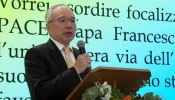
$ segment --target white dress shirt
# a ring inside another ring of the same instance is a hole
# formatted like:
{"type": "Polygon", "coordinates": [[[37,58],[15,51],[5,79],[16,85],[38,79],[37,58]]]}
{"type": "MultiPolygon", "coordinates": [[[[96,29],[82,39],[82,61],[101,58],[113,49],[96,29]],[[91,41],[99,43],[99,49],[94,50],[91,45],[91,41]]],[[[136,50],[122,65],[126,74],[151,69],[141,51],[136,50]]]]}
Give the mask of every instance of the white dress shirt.
{"type": "MultiPolygon", "coordinates": [[[[65,46],[62,44],[58,42],[52,38],[50,36],[50,39],[54,42],[57,47],[61,52],[65,60],[65,51],[63,49],[65,46]]],[[[73,63],[75,63],[75,56],[74,56],[72,47],[69,45],[69,46],[71,50],[71,54],[70,52],[73,63]]],[[[82,80],[78,73],[77,73],[80,78],[81,82],[82,80]]]]}
{"type": "MultiPolygon", "coordinates": [[[[58,42],[52,38],[51,39],[55,44],[57,47],[61,52],[65,60],[65,52],[63,48],[66,47],[64,45],[58,42]]],[[[75,56],[74,56],[72,47],[69,45],[69,47],[71,50],[70,56],[71,56],[73,63],[75,63],[75,56]]]]}

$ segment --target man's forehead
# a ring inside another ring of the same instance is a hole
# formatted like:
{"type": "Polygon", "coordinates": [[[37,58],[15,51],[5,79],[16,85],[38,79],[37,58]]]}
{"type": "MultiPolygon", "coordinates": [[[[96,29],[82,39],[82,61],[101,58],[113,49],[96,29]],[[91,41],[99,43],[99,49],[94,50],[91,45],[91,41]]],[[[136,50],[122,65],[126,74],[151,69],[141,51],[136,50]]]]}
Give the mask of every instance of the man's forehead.
{"type": "Polygon", "coordinates": [[[53,10],[53,14],[56,15],[54,14],[61,16],[65,16],[65,14],[70,14],[72,18],[73,16],[74,18],[74,14],[73,13],[68,7],[64,6],[59,6],[54,9],[53,10]]]}
{"type": "Polygon", "coordinates": [[[68,12],[72,13],[72,12],[68,7],[64,6],[60,6],[56,7],[55,9],[52,9],[56,12],[68,12]]]}

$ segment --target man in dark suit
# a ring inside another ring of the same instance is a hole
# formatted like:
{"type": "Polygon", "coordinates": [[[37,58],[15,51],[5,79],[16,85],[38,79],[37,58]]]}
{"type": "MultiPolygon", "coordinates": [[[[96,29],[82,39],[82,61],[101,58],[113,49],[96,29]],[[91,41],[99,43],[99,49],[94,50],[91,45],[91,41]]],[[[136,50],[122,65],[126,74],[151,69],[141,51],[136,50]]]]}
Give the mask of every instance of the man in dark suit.
{"type": "Polygon", "coordinates": [[[28,85],[32,100],[65,100],[66,98],[70,93],[85,76],[90,70],[91,62],[91,61],[90,57],[86,54],[81,54],[80,56],[79,50],[75,48],[70,46],[70,43],[73,39],[75,35],[76,27],[75,18],[73,12],[66,6],[62,4],[53,6],[47,11],[45,19],[46,19],[46,27],[48,32],[50,36],[50,39],[45,43],[34,47],[28,50],[25,57],[25,66],[26,80],[28,85]],[[65,51],[66,46],[69,53],[66,54],[66,49],[65,51]],[[71,63],[72,61],[72,64],[68,63],[68,57],[71,63]]]}

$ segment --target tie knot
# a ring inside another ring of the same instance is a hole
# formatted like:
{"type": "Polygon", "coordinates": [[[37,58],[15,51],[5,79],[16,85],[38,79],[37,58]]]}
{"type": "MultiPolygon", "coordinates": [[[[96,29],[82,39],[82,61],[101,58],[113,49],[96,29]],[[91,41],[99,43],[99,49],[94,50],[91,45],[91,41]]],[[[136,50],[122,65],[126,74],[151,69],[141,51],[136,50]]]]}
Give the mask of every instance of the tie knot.
{"type": "Polygon", "coordinates": [[[64,50],[66,54],[69,54],[70,53],[70,49],[69,46],[65,46],[67,47],[64,47],[64,50]]]}

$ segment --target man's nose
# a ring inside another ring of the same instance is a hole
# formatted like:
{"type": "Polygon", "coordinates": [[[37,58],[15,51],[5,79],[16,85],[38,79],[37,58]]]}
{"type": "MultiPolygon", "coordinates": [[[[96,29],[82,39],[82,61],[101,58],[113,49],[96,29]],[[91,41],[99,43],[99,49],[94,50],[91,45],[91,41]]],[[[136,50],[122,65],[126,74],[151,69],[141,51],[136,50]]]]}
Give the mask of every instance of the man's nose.
{"type": "Polygon", "coordinates": [[[66,26],[66,28],[71,29],[72,27],[72,21],[71,23],[68,19],[66,26]]]}

